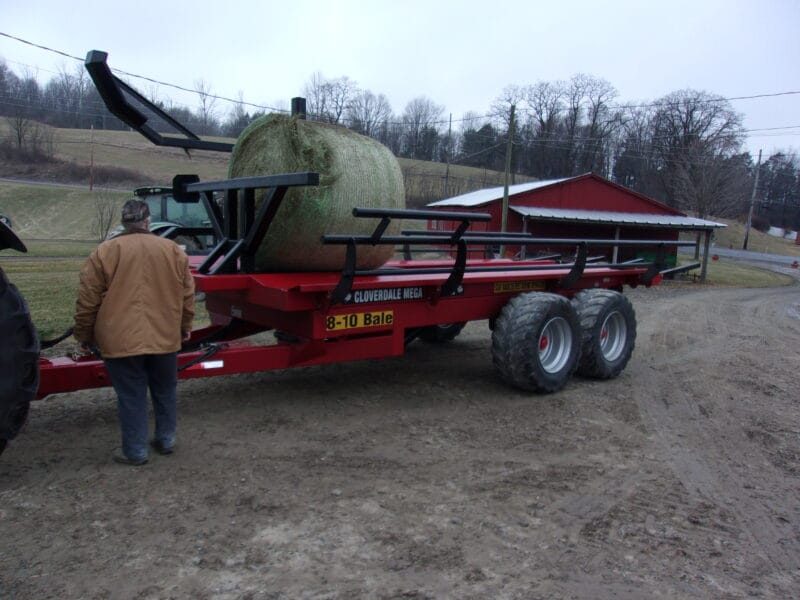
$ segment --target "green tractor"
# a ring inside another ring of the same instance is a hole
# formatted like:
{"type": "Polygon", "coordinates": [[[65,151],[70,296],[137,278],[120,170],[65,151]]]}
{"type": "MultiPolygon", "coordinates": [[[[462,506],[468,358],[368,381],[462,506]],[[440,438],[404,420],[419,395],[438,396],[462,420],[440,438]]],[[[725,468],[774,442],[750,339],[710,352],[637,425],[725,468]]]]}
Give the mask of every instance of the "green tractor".
{"type": "MultiPolygon", "coordinates": [[[[155,234],[172,239],[184,248],[188,254],[208,254],[213,248],[215,241],[213,230],[211,225],[212,221],[203,202],[191,203],[179,202],[174,199],[172,187],[155,187],[139,187],[133,191],[135,197],[146,202],[149,206],[151,217],[151,223],[150,230],[155,234]]],[[[125,229],[120,225],[109,234],[109,239],[121,234],[125,229]]]]}

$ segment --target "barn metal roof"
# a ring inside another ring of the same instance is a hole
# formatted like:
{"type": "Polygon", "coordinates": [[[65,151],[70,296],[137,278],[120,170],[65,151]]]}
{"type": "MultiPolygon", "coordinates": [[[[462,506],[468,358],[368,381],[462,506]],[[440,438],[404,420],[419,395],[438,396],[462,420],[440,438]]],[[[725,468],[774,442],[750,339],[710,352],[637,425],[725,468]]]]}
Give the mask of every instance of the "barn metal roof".
{"type": "MultiPolygon", "coordinates": [[[[489,203],[503,197],[504,193],[504,186],[484,189],[430,203],[426,206],[433,207],[457,206],[466,207],[471,207],[478,206],[489,203]]],[[[549,186],[566,181],[575,177],[556,179],[531,182],[509,186],[509,196],[549,186]]]]}
{"type": "Polygon", "coordinates": [[[546,220],[570,221],[584,223],[598,223],[652,226],[683,229],[698,229],[725,228],[726,224],[686,216],[666,215],[572,209],[561,209],[525,206],[509,206],[511,210],[525,217],[546,220]]]}

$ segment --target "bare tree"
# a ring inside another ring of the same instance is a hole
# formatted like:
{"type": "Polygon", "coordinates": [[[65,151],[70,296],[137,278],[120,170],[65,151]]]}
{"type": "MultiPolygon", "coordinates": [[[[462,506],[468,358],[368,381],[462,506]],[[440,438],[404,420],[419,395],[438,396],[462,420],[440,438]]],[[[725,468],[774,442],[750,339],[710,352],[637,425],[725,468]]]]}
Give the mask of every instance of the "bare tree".
{"type": "Polygon", "coordinates": [[[216,106],[217,98],[213,94],[210,84],[201,78],[194,82],[194,89],[198,94],[200,103],[199,110],[199,118],[201,130],[200,135],[210,135],[216,133],[217,126],[216,111],[216,106]]]}
{"type": "Polygon", "coordinates": [[[376,95],[365,89],[353,97],[346,111],[346,118],[351,128],[367,136],[377,137],[381,123],[389,119],[392,113],[391,105],[385,95],[381,94],[376,95]]]}
{"type": "Polygon", "coordinates": [[[579,145],[581,149],[577,167],[578,172],[593,172],[606,176],[610,175],[612,158],[612,150],[611,145],[614,135],[621,125],[622,119],[622,111],[617,108],[612,108],[611,103],[618,96],[618,92],[608,81],[590,76],[585,76],[585,103],[586,123],[582,130],[582,138],[579,145]]]}
{"type": "Polygon", "coordinates": [[[554,152],[557,148],[559,143],[559,128],[564,107],[565,85],[562,81],[550,82],[541,81],[526,88],[524,92],[524,99],[529,118],[523,130],[529,131],[531,136],[527,161],[529,166],[528,172],[538,177],[547,178],[555,177],[561,174],[554,159],[554,152]]]}
{"type": "Polygon", "coordinates": [[[94,192],[94,211],[91,229],[92,233],[100,243],[107,238],[117,218],[119,209],[118,202],[114,197],[103,193],[94,192]]]}
{"type": "Polygon", "coordinates": [[[425,97],[418,97],[413,99],[407,104],[402,117],[405,129],[403,146],[404,154],[411,158],[432,160],[435,143],[438,136],[438,127],[441,121],[444,107],[425,97]]]}
{"type": "Polygon", "coordinates": [[[311,118],[321,119],[320,115],[326,114],[327,110],[328,95],[326,90],[327,82],[321,71],[316,71],[311,76],[308,82],[305,84],[303,92],[307,102],[307,112],[311,118]]]}
{"type": "Polygon", "coordinates": [[[658,101],[653,126],[653,140],[657,153],[662,181],[669,203],[676,207],[695,212],[699,215],[707,215],[709,210],[716,209],[718,193],[726,188],[722,178],[712,174],[725,172],[728,160],[741,152],[744,137],[741,115],[733,110],[729,102],[718,96],[695,90],[682,90],[668,95],[658,101]]]}
{"type": "Polygon", "coordinates": [[[493,102],[491,108],[491,113],[500,125],[499,128],[507,130],[510,122],[510,107],[513,105],[518,106],[525,99],[525,89],[516,85],[508,85],[503,90],[501,94],[493,102]]]}
{"type": "Polygon", "coordinates": [[[346,76],[329,80],[325,78],[321,72],[317,71],[312,76],[304,88],[309,116],[317,120],[335,124],[339,123],[353,99],[358,93],[357,83],[346,76]]]}
{"type": "Polygon", "coordinates": [[[653,123],[655,111],[652,107],[636,107],[624,109],[621,119],[621,126],[617,133],[615,160],[613,170],[613,177],[615,181],[646,195],[653,197],[660,197],[663,191],[658,176],[658,162],[656,156],[656,149],[653,142],[653,123]]]}
{"type": "Polygon", "coordinates": [[[22,151],[27,149],[29,134],[34,122],[26,117],[23,111],[15,111],[16,114],[9,119],[9,124],[11,128],[18,150],[22,151]]]}

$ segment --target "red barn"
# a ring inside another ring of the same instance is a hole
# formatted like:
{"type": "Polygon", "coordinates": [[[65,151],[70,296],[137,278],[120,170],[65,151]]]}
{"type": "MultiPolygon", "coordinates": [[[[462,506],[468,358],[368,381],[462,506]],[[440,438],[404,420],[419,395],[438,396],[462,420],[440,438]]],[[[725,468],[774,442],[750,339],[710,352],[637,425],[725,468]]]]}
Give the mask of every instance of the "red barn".
{"type": "MultiPolygon", "coordinates": [[[[586,174],[574,177],[518,184],[509,187],[509,208],[507,218],[507,232],[527,232],[538,238],[625,239],[653,239],[669,241],[677,241],[681,231],[692,231],[705,234],[702,278],[705,279],[705,267],[711,234],[715,228],[726,227],[722,224],[691,217],[658,201],[593,174],[586,174]]],[[[472,224],[471,231],[501,231],[504,187],[497,187],[477,191],[428,204],[429,208],[454,211],[488,213],[493,216],[490,222],[472,224]]],[[[595,248],[591,252],[605,255],[614,262],[636,258],[653,259],[652,252],[623,248],[595,248]]],[[[552,252],[553,249],[529,246],[525,248],[507,247],[508,253],[527,255],[552,252]]],[[[430,229],[452,229],[457,223],[433,221],[428,224],[430,229]]],[[[675,265],[676,251],[674,246],[667,263],[675,265]]]]}

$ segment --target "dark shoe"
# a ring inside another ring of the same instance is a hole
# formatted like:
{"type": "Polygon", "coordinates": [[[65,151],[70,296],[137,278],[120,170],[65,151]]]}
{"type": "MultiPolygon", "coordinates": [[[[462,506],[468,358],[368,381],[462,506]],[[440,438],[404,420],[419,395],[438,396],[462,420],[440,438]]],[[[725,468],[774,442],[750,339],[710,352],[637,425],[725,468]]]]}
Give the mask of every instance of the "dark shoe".
{"type": "Polygon", "coordinates": [[[121,448],[116,448],[112,456],[113,460],[118,463],[127,465],[138,466],[143,465],[147,463],[147,458],[135,459],[128,458],[124,453],[121,448]]]}
{"type": "Polygon", "coordinates": [[[158,453],[162,455],[169,455],[173,453],[174,449],[172,446],[168,447],[164,446],[160,440],[154,439],[150,443],[151,447],[158,453]]]}

